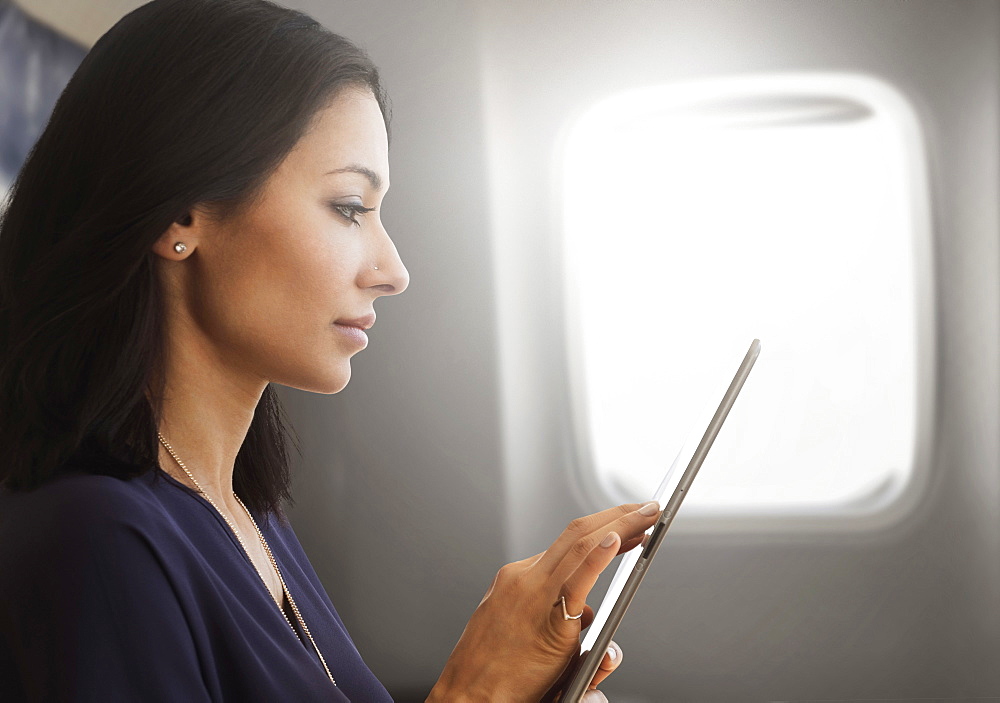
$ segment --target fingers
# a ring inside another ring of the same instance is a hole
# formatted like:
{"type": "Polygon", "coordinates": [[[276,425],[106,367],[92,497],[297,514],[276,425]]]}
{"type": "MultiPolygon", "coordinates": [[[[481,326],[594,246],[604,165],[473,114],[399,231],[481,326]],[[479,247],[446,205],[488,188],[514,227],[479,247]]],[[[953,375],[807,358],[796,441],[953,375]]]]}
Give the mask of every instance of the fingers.
{"type": "Polygon", "coordinates": [[[590,689],[594,689],[618,667],[622,660],[622,652],[620,647],[613,641],[612,641],[607,652],[606,652],[590,685],[590,689]]]}
{"type": "Polygon", "coordinates": [[[562,593],[565,597],[567,609],[571,615],[580,612],[586,605],[586,598],[601,572],[606,568],[617,555],[620,544],[620,536],[615,532],[610,532],[605,537],[587,556],[583,563],[565,582],[562,588],[562,593]]]}
{"type": "MultiPolygon", "coordinates": [[[[655,523],[659,513],[659,505],[655,502],[650,502],[636,510],[628,511],[586,535],[578,537],[550,573],[550,578],[555,582],[561,584],[566,581],[579,570],[586,572],[580,579],[580,584],[588,584],[584,592],[562,592],[579,600],[585,600],[586,596],[600,572],[610,562],[610,558],[604,561],[602,552],[601,559],[591,559],[586,568],[581,567],[590,557],[592,553],[613,533],[621,540],[632,541],[655,523]],[[599,570],[593,571],[599,561],[601,565],[599,570]]],[[[548,553],[537,563],[540,567],[549,557],[548,553]]],[[[611,554],[612,558],[617,554],[617,550],[611,554]]]]}
{"type": "Polygon", "coordinates": [[[619,549],[619,555],[630,551],[641,544],[645,546],[646,543],[649,536],[645,531],[644,533],[622,543],[619,549]]]}
{"type": "Polygon", "coordinates": [[[600,512],[573,520],[547,550],[538,565],[550,573],[562,560],[578,540],[589,535],[596,530],[613,522],[618,519],[639,509],[643,505],[638,503],[630,503],[613,507],[600,512]]]}
{"type": "Polygon", "coordinates": [[[592,690],[583,695],[580,700],[581,703],[608,703],[608,700],[602,692],[597,690],[592,690]]]}

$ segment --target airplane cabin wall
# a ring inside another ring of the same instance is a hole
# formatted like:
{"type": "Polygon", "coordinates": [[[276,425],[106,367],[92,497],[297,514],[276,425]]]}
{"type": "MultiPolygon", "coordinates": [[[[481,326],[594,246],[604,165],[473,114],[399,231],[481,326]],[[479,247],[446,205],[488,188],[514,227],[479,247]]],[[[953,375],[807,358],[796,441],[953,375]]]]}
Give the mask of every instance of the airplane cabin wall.
{"type": "MultiPolygon", "coordinates": [[[[553,150],[567,119],[592,103],[625,89],[703,77],[791,71],[839,71],[871,74],[894,85],[913,103],[925,134],[930,176],[938,357],[929,484],[917,508],[893,528],[853,533],[755,533],[752,529],[702,534],[688,529],[683,508],[615,639],[626,649],[623,668],[603,687],[614,701],[729,701],[987,696],[1000,694],[1000,680],[993,665],[1000,650],[998,543],[998,313],[997,180],[998,6],[996,2],[716,2],[542,3],[518,1],[487,4],[484,16],[484,67],[498,282],[510,558],[536,552],[572,517],[596,509],[580,497],[573,501],[553,497],[575,495],[566,387],[562,381],[560,283],[550,272],[559,269],[553,150]]],[[[619,193],[593,209],[613,238],[614,204],[656,211],[656,203],[630,203],[626,173],[619,193]]],[[[648,261],[636,251],[636,276],[662,275],[677,263],[648,261]]]]}
{"type": "MultiPolygon", "coordinates": [[[[544,549],[573,517],[593,510],[573,487],[558,331],[561,321],[552,175],[553,143],[572,112],[623,89],[703,76],[775,71],[836,70],[867,72],[893,84],[914,103],[927,139],[937,295],[937,401],[930,483],[917,509],[898,526],[873,533],[810,534],[686,533],[681,513],[616,639],[624,647],[624,664],[602,688],[616,703],[999,696],[1000,612],[999,360],[1000,356],[1000,254],[998,250],[1000,6],[991,0],[720,1],[530,2],[523,0],[298,0],[288,2],[365,47],[379,66],[393,102],[390,187],[382,217],[412,275],[404,295],[379,301],[370,347],[352,359],[354,377],[344,392],[328,397],[278,387],[304,451],[295,461],[295,529],[366,661],[400,702],[423,699],[499,566],[544,549]]],[[[21,6],[91,42],[138,1],[29,0],[21,6]],[[77,26],[83,5],[91,24],[77,26]]]]}

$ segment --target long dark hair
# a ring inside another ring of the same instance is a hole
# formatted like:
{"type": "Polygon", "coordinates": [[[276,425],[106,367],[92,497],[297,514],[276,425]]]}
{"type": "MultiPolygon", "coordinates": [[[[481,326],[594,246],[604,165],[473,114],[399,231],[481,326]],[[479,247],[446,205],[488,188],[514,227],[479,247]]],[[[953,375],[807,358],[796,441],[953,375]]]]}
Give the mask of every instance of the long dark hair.
{"type": "MultiPolygon", "coordinates": [[[[124,478],[138,476],[157,466],[163,389],[164,303],[151,247],[169,225],[198,203],[222,221],[256,200],[265,182],[321,110],[346,86],[364,86],[373,91],[388,125],[388,106],[375,66],[361,50],[306,15],[264,0],[153,0],[125,16],[95,43],[58,99],[50,119],[15,180],[0,218],[0,488],[27,491],[72,468],[124,478]]],[[[266,386],[234,465],[234,487],[251,509],[283,518],[282,503],[289,499],[288,431],[276,393],[266,386]]]]}

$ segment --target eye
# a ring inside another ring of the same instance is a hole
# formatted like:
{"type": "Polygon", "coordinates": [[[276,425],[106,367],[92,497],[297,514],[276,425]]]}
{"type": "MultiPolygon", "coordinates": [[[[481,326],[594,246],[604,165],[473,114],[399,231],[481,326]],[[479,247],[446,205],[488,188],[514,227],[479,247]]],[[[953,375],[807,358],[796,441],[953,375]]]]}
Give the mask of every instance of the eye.
{"type": "Polygon", "coordinates": [[[356,218],[357,215],[374,211],[376,208],[368,208],[356,203],[331,203],[330,205],[334,211],[341,215],[345,219],[356,225],[360,226],[360,222],[356,218]]]}

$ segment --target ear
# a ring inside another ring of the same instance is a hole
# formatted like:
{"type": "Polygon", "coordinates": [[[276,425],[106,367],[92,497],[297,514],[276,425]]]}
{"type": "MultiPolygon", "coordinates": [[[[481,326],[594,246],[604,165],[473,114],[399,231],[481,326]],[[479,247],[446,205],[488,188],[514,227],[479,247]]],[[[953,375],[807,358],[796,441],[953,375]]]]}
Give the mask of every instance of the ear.
{"type": "Polygon", "coordinates": [[[206,220],[205,215],[196,208],[192,208],[169,226],[157,240],[152,247],[153,252],[166,259],[178,261],[182,260],[193,254],[202,235],[206,220]],[[179,252],[174,248],[179,243],[184,243],[184,251],[179,252]]]}

